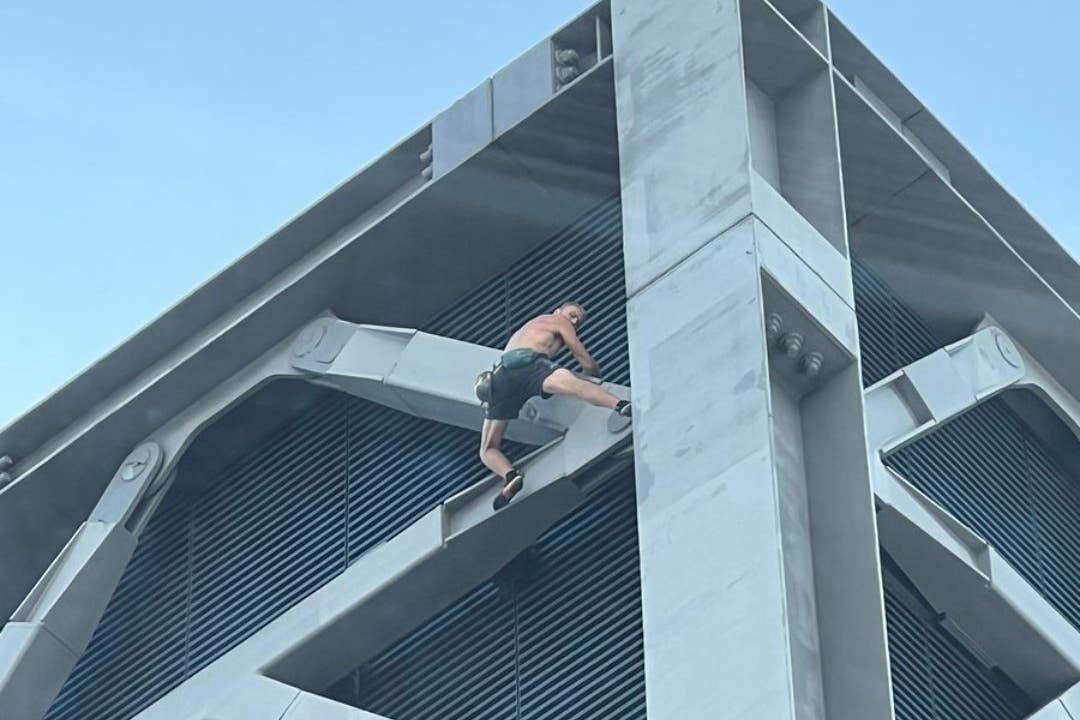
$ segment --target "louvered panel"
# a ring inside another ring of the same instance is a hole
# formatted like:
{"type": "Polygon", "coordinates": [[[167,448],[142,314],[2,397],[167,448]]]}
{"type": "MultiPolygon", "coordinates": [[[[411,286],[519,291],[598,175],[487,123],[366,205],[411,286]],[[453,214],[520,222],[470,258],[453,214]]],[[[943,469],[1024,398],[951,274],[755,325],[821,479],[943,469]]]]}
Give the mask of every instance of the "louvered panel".
{"type": "Polygon", "coordinates": [[[1040,577],[1044,579],[1042,591],[1050,601],[1075,627],[1080,628],[1080,482],[1066,473],[1040,450],[1038,443],[1030,439],[1026,446],[1030,484],[1039,491],[1032,493],[1032,500],[1035,531],[1040,541],[1040,577]]]}
{"type": "MultiPolygon", "coordinates": [[[[395,535],[451,495],[480,481],[489,473],[478,461],[478,437],[477,432],[406,415],[374,403],[355,401],[350,412],[348,545],[350,563],[375,545],[395,535]]],[[[506,452],[512,460],[522,455],[529,447],[507,442],[506,452]]]]}
{"type": "MultiPolygon", "coordinates": [[[[629,384],[629,367],[625,313],[625,281],[622,255],[621,208],[617,198],[613,198],[575,225],[572,232],[562,234],[515,265],[510,272],[509,315],[511,328],[516,328],[535,315],[551,311],[564,301],[580,302],[589,312],[583,328],[580,337],[601,365],[605,379],[622,384],[629,384]]],[[[574,361],[567,351],[557,359],[563,366],[574,367],[574,361]]]]}
{"type": "Polygon", "coordinates": [[[420,328],[427,332],[488,347],[503,348],[509,337],[509,321],[507,315],[507,278],[505,272],[488,280],[455,302],[447,309],[420,328]]]}
{"type": "MultiPolygon", "coordinates": [[[[530,318],[551,311],[564,301],[579,301],[587,308],[588,317],[581,334],[582,340],[600,363],[606,380],[629,385],[629,362],[625,310],[625,282],[622,249],[621,206],[616,196],[605,201],[578,221],[516,262],[501,275],[476,288],[424,327],[426,331],[492,347],[503,348],[511,333],[530,318]]],[[[571,355],[565,351],[556,360],[572,370],[576,365],[571,355]]]]}
{"type": "Polygon", "coordinates": [[[1040,544],[1034,530],[1023,431],[1001,400],[993,400],[977,407],[920,441],[893,454],[888,462],[920,488],[993,543],[1033,584],[1038,584],[1042,573],[1039,566],[1040,544]]]}
{"type": "Polygon", "coordinates": [[[629,719],[645,717],[643,659],[634,477],[628,472],[604,485],[580,508],[542,537],[536,546],[493,579],[369,663],[331,691],[335,697],[396,720],[498,718],[509,720],[552,718],[629,719]]]}
{"type": "Polygon", "coordinates": [[[856,257],[852,257],[852,269],[864,386],[869,386],[898,369],[928,354],[941,347],[934,335],[918,316],[900,306],[892,291],[875,275],[868,265],[856,257]]]}
{"type": "Polygon", "coordinates": [[[543,539],[534,553],[538,572],[523,575],[518,590],[520,720],[549,718],[592,720],[628,720],[645,718],[640,576],[633,474],[627,473],[600,489],[597,495],[543,539]]]}
{"type": "Polygon", "coordinates": [[[162,504],[160,521],[147,528],[88,648],[63,687],[47,716],[49,720],[111,720],[130,716],[150,704],[184,678],[187,588],[187,554],[189,506],[169,498],[162,504]]]}
{"type": "Polygon", "coordinates": [[[213,489],[199,499],[194,516],[191,582],[192,586],[190,664],[193,672],[205,666],[345,568],[344,522],[346,502],[347,413],[350,400],[339,397],[300,418],[216,482],[213,489]]]}
{"type": "Polygon", "coordinates": [[[896,720],[1018,720],[1034,711],[1034,704],[1002,675],[986,667],[943,628],[938,621],[938,615],[890,559],[885,555],[882,562],[885,596],[885,602],[896,720]]]}
{"type": "Polygon", "coordinates": [[[359,680],[361,696],[350,698],[372,712],[399,720],[418,718],[439,718],[509,720],[515,717],[516,702],[514,630],[515,618],[513,599],[489,583],[480,587],[364,668],[359,680]]]}

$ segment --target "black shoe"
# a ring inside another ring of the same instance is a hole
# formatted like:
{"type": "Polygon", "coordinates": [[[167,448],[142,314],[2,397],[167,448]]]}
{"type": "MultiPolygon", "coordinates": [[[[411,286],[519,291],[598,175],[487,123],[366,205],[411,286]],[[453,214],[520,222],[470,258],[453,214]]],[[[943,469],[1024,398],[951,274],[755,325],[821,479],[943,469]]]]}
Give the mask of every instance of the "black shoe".
{"type": "Polygon", "coordinates": [[[632,418],[632,406],[630,401],[624,400],[620,400],[617,404],[614,410],[619,416],[626,418],[632,418]]]}
{"type": "Polygon", "coordinates": [[[524,483],[524,475],[516,469],[512,469],[507,473],[502,491],[493,499],[493,509],[497,511],[506,507],[514,496],[523,489],[524,483]]]}

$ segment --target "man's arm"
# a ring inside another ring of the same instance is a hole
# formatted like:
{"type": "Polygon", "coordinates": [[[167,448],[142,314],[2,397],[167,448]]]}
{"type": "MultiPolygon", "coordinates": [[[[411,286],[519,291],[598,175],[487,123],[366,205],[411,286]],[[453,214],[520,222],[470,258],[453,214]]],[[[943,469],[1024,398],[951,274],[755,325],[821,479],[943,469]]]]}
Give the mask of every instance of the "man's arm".
{"type": "Polygon", "coordinates": [[[566,317],[554,316],[554,320],[556,324],[556,331],[565,345],[581,365],[584,374],[599,377],[599,367],[578,337],[574,325],[566,317]]]}

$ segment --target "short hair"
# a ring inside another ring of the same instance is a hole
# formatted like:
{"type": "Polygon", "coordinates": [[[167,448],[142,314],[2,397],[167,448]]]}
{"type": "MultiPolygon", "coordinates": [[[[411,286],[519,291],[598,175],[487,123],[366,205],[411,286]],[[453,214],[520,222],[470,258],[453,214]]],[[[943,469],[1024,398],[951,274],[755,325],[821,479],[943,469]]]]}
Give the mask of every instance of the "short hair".
{"type": "Polygon", "coordinates": [[[581,303],[574,301],[566,301],[561,304],[558,309],[560,310],[572,306],[578,308],[582,314],[578,323],[583,325],[588,314],[584,307],[581,303]]]}

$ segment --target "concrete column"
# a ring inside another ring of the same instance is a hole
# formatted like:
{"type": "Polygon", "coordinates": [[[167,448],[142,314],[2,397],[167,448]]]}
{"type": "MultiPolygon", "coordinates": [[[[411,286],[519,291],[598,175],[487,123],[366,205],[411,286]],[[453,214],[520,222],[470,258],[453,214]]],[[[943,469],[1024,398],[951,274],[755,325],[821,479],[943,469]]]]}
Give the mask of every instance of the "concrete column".
{"type": "Polygon", "coordinates": [[[890,718],[891,710],[877,542],[863,428],[854,315],[842,225],[830,243],[779,192],[762,193],[760,177],[751,168],[749,107],[738,5],[732,0],[611,0],[619,135],[641,561],[647,707],[650,720],[890,718]],[[778,310],[824,358],[823,370],[805,373],[801,355],[786,356],[767,330],[765,317],[778,310]]]}
{"type": "Polygon", "coordinates": [[[647,712],[650,720],[688,720],[711,718],[794,718],[776,490],[768,410],[768,380],[760,289],[750,214],[749,146],[738,15],[735,2],[685,2],[681,0],[613,0],[612,10],[628,294],[628,308],[645,642],[647,712]]]}

